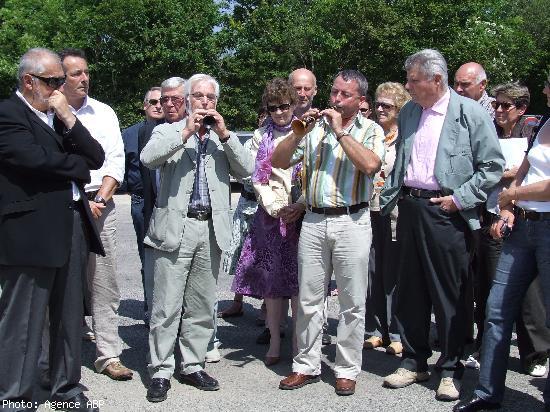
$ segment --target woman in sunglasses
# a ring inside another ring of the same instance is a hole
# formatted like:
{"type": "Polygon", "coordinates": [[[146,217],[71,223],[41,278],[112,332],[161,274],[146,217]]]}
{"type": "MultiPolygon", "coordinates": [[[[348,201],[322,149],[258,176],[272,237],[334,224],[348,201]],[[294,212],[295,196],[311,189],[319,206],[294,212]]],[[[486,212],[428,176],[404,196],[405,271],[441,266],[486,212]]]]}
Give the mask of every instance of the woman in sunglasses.
{"type": "MultiPolygon", "coordinates": [[[[502,249],[487,303],[487,316],[481,352],[481,365],[478,384],[472,398],[455,406],[454,411],[465,412],[499,408],[503,398],[510,344],[514,321],[520,313],[522,303],[532,282],[538,275],[539,283],[542,289],[544,306],[546,310],[542,312],[547,325],[550,325],[550,123],[546,115],[538,126],[533,142],[517,171],[508,189],[502,191],[498,197],[499,216],[491,225],[491,235],[496,239],[503,239],[502,249]]],[[[546,410],[550,410],[550,379],[547,378],[543,395],[546,410]]],[[[543,92],[547,98],[547,103],[550,108],[550,75],[546,80],[543,92]]],[[[497,102],[504,102],[501,88],[501,92],[496,94],[497,102]]],[[[505,101],[519,106],[518,100],[505,101]]],[[[502,109],[497,104],[497,111],[502,109]]]]}
{"type": "MultiPolygon", "coordinates": [[[[465,364],[467,367],[479,369],[479,350],[483,339],[486,304],[502,248],[502,237],[494,239],[490,233],[491,224],[499,219],[498,197],[504,188],[507,188],[515,177],[519,166],[523,160],[530,136],[524,136],[523,129],[531,132],[531,128],[524,128],[524,115],[530,102],[530,94],[528,88],[516,82],[499,85],[493,88],[492,93],[496,99],[491,103],[495,111],[495,124],[500,143],[506,162],[505,171],[501,180],[488,195],[488,199],[481,213],[481,227],[475,261],[476,285],[475,289],[476,299],[475,317],[478,330],[474,353],[470,355],[465,364]]],[[[530,286],[523,301],[522,310],[516,321],[516,330],[518,337],[518,347],[522,366],[525,372],[536,377],[543,376],[546,372],[547,350],[550,346],[550,330],[545,327],[544,308],[539,281],[535,279],[530,286]]]]}
{"type": "Polygon", "coordinates": [[[249,296],[264,297],[266,305],[266,323],[270,333],[270,345],[264,361],[267,366],[273,365],[279,361],[281,341],[279,327],[281,319],[287,315],[283,311],[283,299],[291,297],[292,316],[295,320],[298,289],[297,272],[298,221],[305,209],[304,205],[293,203],[292,189],[299,181],[299,167],[281,169],[272,167],[271,159],[275,146],[291,132],[290,124],[293,119],[293,111],[298,101],[298,96],[295,90],[285,79],[275,78],[267,84],[262,97],[262,104],[266,107],[269,114],[266,125],[256,130],[252,139],[251,150],[256,156],[256,169],[252,176],[252,182],[259,206],[249,232],[244,241],[240,258],[235,269],[235,277],[232,288],[234,292],[249,296]]]}
{"type": "Polygon", "coordinates": [[[379,201],[380,192],[384,184],[386,176],[390,175],[395,159],[395,142],[398,134],[397,121],[399,111],[404,104],[412,98],[401,83],[387,82],[378,86],[375,95],[374,111],[378,121],[385,133],[385,158],[381,169],[374,178],[374,196],[370,203],[371,213],[371,221],[373,236],[369,261],[369,287],[366,306],[366,335],[370,336],[364,343],[364,349],[371,349],[382,346],[386,346],[386,352],[395,355],[402,353],[402,346],[398,332],[394,314],[395,303],[392,299],[397,280],[397,272],[393,266],[395,253],[395,233],[397,217],[397,207],[390,215],[382,216],[380,212],[379,201]]]}

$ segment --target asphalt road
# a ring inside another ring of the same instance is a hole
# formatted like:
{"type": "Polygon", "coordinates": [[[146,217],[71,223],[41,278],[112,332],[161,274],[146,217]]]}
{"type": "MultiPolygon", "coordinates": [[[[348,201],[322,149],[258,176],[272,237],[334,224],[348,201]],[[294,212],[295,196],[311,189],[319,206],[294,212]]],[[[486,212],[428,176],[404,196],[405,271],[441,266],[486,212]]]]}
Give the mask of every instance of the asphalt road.
{"type": "MultiPolygon", "coordinates": [[[[455,403],[443,403],[435,400],[435,390],[439,382],[435,374],[428,382],[397,390],[382,389],[383,377],[397,368],[400,359],[380,350],[364,351],[362,371],[358,378],[355,396],[341,397],[334,394],[334,377],[332,371],[335,355],[335,344],[323,348],[322,381],[294,391],[278,390],[278,382],[291,371],[290,338],[283,339],[282,362],[268,369],[262,361],[268,347],[255,344],[255,338],[263,330],[254,323],[261,302],[245,298],[245,315],[229,322],[220,320],[218,329],[222,359],[219,363],[206,365],[207,372],[219,380],[221,389],[216,392],[204,392],[180,383],[174,376],[167,401],[156,404],[149,403],[145,397],[149,378],[146,370],[147,330],[143,321],[143,295],[141,286],[140,267],[130,215],[130,201],[128,195],[117,195],[117,254],[119,286],[122,294],[119,331],[123,347],[121,361],[135,372],[133,381],[117,382],[95,372],[93,366],[95,346],[90,342],[83,342],[82,384],[88,388],[87,396],[101,406],[101,411],[290,411],[450,411],[455,403]]],[[[534,378],[521,373],[517,349],[514,340],[507,379],[507,389],[503,410],[524,412],[544,409],[541,393],[545,382],[545,378],[534,378]]],[[[217,291],[221,309],[232,301],[230,286],[233,278],[221,275],[217,291]]],[[[329,297],[329,330],[335,342],[338,308],[337,297],[329,297]]],[[[477,371],[467,370],[463,382],[463,398],[471,393],[477,380],[477,371]]],[[[438,353],[434,352],[431,365],[437,360],[438,353]]],[[[239,194],[234,194],[234,206],[239,194]]],[[[50,410],[42,406],[41,411],[50,410]]]]}

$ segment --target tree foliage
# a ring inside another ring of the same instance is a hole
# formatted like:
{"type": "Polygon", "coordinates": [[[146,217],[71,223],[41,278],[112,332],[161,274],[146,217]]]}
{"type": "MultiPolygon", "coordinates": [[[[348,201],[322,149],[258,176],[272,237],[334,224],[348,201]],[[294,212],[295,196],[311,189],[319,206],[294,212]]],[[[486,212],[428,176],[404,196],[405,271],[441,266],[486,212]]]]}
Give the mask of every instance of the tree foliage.
{"type": "Polygon", "coordinates": [[[223,90],[219,108],[232,128],[253,128],[262,92],[267,81],[276,76],[286,77],[291,70],[300,67],[310,68],[317,75],[319,91],[316,101],[317,107],[325,107],[332,78],[342,68],[357,68],[367,75],[372,90],[383,81],[404,81],[403,61],[409,54],[426,47],[439,49],[448,61],[450,78],[459,65],[467,61],[477,61],[484,65],[492,85],[511,80],[522,80],[529,86],[533,97],[532,112],[541,112],[545,108],[539,92],[550,62],[550,0],[247,0],[228,2],[213,0],[55,0],[5,0],[0,9],[0,94],[6,96],[14,86],[18,58],[30,47],[42,46],[57,50],[67,47],[81,47],[88,53],[92,75],[92,95],[114,106],[124,126],[139,119],[142,95],[151,85],[157,85],[165,78],[176,75],[187,77],[196,72],[212,73],[220,82],[223,90]]]}

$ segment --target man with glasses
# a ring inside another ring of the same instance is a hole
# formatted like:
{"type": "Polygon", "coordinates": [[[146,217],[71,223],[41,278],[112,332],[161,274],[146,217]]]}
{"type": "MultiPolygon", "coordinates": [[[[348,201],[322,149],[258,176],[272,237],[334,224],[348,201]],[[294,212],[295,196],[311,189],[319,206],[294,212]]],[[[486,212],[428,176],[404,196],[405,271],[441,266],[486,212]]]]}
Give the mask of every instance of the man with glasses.
{"type": "MultiPolygon", "coordinates": [[[[175,123],[186,117],[186,111],[184,99],[184,93],[185,79],[178,77],[172,77],[165,80],[161,83],[158,105],[159,103],[165,119],[148,119],[138,133],[138,153],[140,153],[147,144],[155,127],[163,123],[175,123]]],[[[144,237],[148,230],[151,217],[155,206],[160,176],[160,171],[149,169],[139,162],[141,180],[143,191],[143,207],[142,212],[144,224],[144,237]]],[[[144,244],[144,261],[143,265],[144,293],[145,300],[144,305],[146,309],[145,316],[145,322],[149,323],[154,285],[151,249],[148,245],[144,244]]]]}
{"type": "Polygon", "coordinates": [[[63,91],[75,115],[86,127],[103,148],[105,152],[105,162],[100,169],[91,173],[91,182],[84,186],[94,219],[105,249],[105,257],[90,255],[88,266],[88,281],[93,330],[96,346],[96,359],[94,363],[97,372],[104,374],[115,380],[125,380],[132,379],[133,373],[121,363],[119,357],[122,350],[118,332],[119,320],[118,309],[120,301],[120,293],[116,277],[116,214],[113,194],[124,178],[125,163],[124,148],[117,116],[111,107],[88,96],[90,81],[87,59],[83,51],[78,49],[65,49],[59,53],[67,78],[63,91]]]}
{"type": "Polygon", "coordinates": [[[51,400],[72,403],[74,411],[97,411],[90,407],[79,383],[81,375],[81,334],[83,311],[83,281],[89,252],[103,253],[100,239],[94,227],[89,206],[83,190],[84,184],[90,181],[90,169],[98,169],[104,161],[103,149],[71,111],[66,98],[58,89],[65,83],[65,75],[58,55],[48,49],[36,48],[27,51],[20,59],[18,74],[18,90],[8,99],[0,103],[0,283],[2,290],[0,302],[0,403],[4,411],[36,410],[38,403],[33,397],[44,326],[48,329],[50,353],[48,378],[51,389],[51,400]],[[45,324],[45,313],[50,321],[45,324]]]}
{"type": "Polygon", "coordinates": [[[174,346],[178,344],[182,355],[181,376],[182,381],[201,390],[212,391],[220,389],[218,382],[204,371],[205,355],[214,330],[214,306],[216,302],[216,288],[221,251],[229,248],[231,237],[230,202],[230,174],[237,178],[244,178],[253,174],[254,160],[249,152],[244,149],[236,135],[227,129],[224,119],[216,110],[219,94],[219,83],[209,75],[196,74],[186,82],[184,95],[189,117],[175,123],[159,125],[153,131],[151,138],[141,153],[141,160],[145,166],[161,171],[156,203],[144,243],[152,248],[154,271],[154,288],[149,338],[150,355],[149,372],[152,378],[146,397],[151,402],[161,402],[167,398],[171,378],[175,370],[174,346]]]}
{"type": "Polygon", "coordinates": [[[293,373],[280,382],[279,389],[292,390],[320,380],[321,368],[321,335],[323,323],[323,310],[329,281],[333,271],[339,290],[338,298],[340,306],[335,365],[336,385],[335,390],[338,395],[350,395],[354,393],[356,379],[361,369],[365,322],[365,303],[367,291],[366,271],[371,240],[370,214],[368,205],[373,193],[373,175],[380,169],[385,150],[383,145],[384,133],[380,126],[358,114],[360,105],[365,99],[369,85],[363,74],[355,70],[343,70],[334,79],[330,95],[331,108],[323,110],[309,109],[301,119],[319,118],[308,126],[305,136],[292,133],[275,148],[272,159],[273,167],[285,168],[302,161],[305,177],[306,214],[301,229],[298,253],[299,288],[296,330],[298,352],[293,361],[293,373]]]}
{"type": "Polygon", "coordinates": [[[495,109],[491,105],[495,98],[489,97],[486,90],[487,84],[487,76],[485,70],[479,63],[473,62],[468,62],[459,67],[455,74],[454,85],[454,89],[458,94],[476,101],[490,114],[491,118],[494,118],[495,109]]]}
{"type": "Polygon", "coordinates": [[[143,110],[145,114],[145,119],[123,130],[122,135],[125,153],[125,176],[124,181],[126,190],[131,195],[131,214],[137,242],[138,251],[141,263],[141,272],[145,298],[144,303],[144,310],[146,314],[148,312],[145,288],[144,269],[144,259],[143,240],[145,232],[143,210],[144,205],[143,188],[140,170],[140,166],[138,144],[138,137],[142,129],[145,128],[148,122],[156,123],[162,121],[164,117],[163,110],[160,101],[161,91],[161,87],[152,87],[146,93],[143,102],[143,110]]]}

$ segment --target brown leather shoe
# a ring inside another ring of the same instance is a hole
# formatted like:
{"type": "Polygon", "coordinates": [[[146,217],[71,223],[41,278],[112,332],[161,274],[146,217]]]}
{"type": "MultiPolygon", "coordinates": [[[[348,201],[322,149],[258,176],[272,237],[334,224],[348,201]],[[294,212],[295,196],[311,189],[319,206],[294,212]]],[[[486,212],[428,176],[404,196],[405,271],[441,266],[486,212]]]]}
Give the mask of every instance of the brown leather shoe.
{"type": "Polygon", "coordinates": [[[354,380],[342,378],[337,378],[336,380],[335,391],[337,395],[344,396],[353,395],[355,391],[356,381],[354,380]]]}
{"type": "Polygon", "coordinates": [[[288,390],[292,390],[300,388],[308,384],[319,382],[320,378],[320,375],[304,375],[299,373],[293,372],[288,376],[284,379],[280,381],[279,389],[288,390]]]}
{"type": "Polygon", "coordinates": [[[122,381],[127,380],[131,380],[133,376],[133,372],[129,369],[123,365],[122,365],[120,361],[116,361],[109,364],[101,373],[106,375],[114,380],[122,381]]]}

